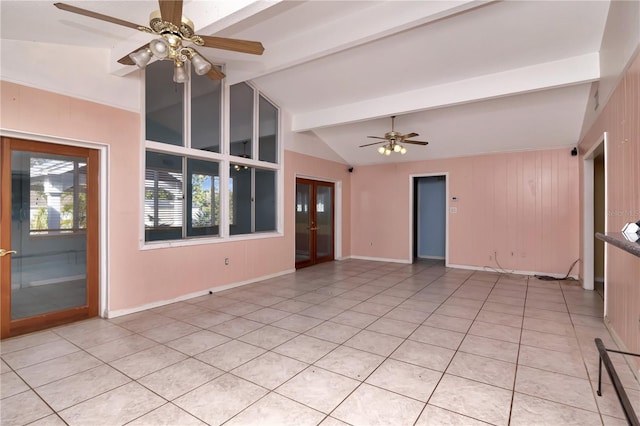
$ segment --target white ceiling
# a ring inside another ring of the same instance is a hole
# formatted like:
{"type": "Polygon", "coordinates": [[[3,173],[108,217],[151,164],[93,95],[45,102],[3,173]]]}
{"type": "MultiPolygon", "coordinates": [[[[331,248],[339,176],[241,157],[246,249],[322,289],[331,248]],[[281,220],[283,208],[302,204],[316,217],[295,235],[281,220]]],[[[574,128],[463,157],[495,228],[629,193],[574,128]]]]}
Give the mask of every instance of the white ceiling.
{"type": "MultiPolygon", "coordinates": [[[[491,152],[574,146],[579,140],[593,92],[600,75],[599,55],[610,5],[609,1],[319,1],[185,0],[183,14],[193,19],[198,34],[258,40],[265,46],[265,55],[255,56],[204,48],[198,49],[213,62],[224,63],[229,83],[250,80],[291,116],[292,131],[312,132],[351,165],[450,157],[491,152]],[[358,148],[371,140],[366,135],[382,135],[391,128],[390,115],[397,115],[396,131],[420,133],[416,139],[430,141],[428,147],[409,146],[407,155],[379,156],[374,147],[358,148]]],[[[74,45],[110,50],[113,74],[126,75],[135,68],[120,66],[116,60],[151,39],[149,34],[56,9],[50,1],[1,1],[1,39],[74,45]]],[[[156,1],[107,1],[70,1],[66,3],[147,26],[149,13],[157,8],[156,1]]]]}

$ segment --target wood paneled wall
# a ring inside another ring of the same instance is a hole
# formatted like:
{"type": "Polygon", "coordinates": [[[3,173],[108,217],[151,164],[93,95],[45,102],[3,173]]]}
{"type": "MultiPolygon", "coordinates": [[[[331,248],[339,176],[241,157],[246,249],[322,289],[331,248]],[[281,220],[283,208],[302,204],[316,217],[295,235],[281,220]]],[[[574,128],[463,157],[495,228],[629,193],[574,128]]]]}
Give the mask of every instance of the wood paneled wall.
{"type": "Polygon", "coordinates": [[[579,197],[578,193],[579,159],[570,155],[570,148],[550,150],[484,155],[479,156],[361,167],[352,175],[352,212],[355,219],[352,223],[352,255],[363,257],[409,261],[411,232],[410,217],[410,176],[448,173],[449,196],[448,207],[457,209],[455,213],[448,212],[449,225],[448,262],[453,265],[491,268],[561,275],[566,274],[570,266],[579,256],[579,197]]]}
{"type": "MultiPolygon", "coordinates": [[[[580,144],[580,151],[584,153],[601,140],[603,133],[607,132],[607,144],[605,154],[607,182],[607,232],[619,232],[625,223],[640,220],[640,56],[636,56],[597,120],[580,144]]],[[[607,296],[607,315],[610,326],[629,351],[640,353],[640,259],[617,248],[607,244],[605,281],[607,296]]]]}

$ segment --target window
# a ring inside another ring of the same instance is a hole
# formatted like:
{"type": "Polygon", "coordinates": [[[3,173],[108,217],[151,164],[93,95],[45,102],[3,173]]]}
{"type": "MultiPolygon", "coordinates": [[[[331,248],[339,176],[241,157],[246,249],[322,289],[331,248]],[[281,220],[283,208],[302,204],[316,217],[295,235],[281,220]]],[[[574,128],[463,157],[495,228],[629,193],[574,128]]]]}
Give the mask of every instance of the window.
{"type": "Polygon", "coordinates": [[[30,235],[59,235],[86,231],[86,162],[75,157],[70,157],[55,155],[48,155],[44,157],[28,154],[22,154],[26,158],[14,159],[14,161],[28,161],[29,175],[29,211],[30,235]]]}
{"type": "Polygon", "coordinates": [[[183,186],[182,159],[178,156],[147,151],[146,156],[145,185],[145,241],[151,241],[181,238],[183,223],[183,186]]]}
{"type": "Polygon", "coordinates": [[[146,114],[145,127],[147,140],[160,142],[173,145],[184,146],[183,133],[184,84],[166,84],[173,80],[173,64],[169,61],[159,61],[154,63],[147,68],[145,83],[145,104],[146,114]]]}
{"type": "Polygon", "coordinates": [[[212,152],[220,152],[220,144],[222,131],[221,127],[222,89],[221,81],[214,81],[204,77],[194,78],[191,81],[191,126],[190,130],[191,138],[191,147],[212,152]]]}
{"type": "Polygon", "coordinates": [[[218,170],[218,163],[199,159],[186,158],[186,171],[183,166],[184,158],[173,155],[147,151],[146,158],[145,185],[145,241],[171,240],[204,235],[218,235],[219,221],[219,206],[220,188],[218,170]]]}
{"type": "Polygon", "coordinates": [[[189,187],[187,193],[191,197],[187,205],[188,209],[187,215],[188,219],[188,225],[187,236],[218,235],[219,219],[220,213],[219,209],[220,185],[218,170],[219,167],[217,163],[203,160],[199,160],[188,158],[187,163],[189,187]]]}
{"type": "Polygon", "coordinates": [[[225,87],[221,82],[194,75],[187,84],[172,83],[172,64],[168,61],[159,61],[146,67],[146,126],[145,186],[144,215],[145,243],[207,237],[227,238],[228,236],[277,231],[278,215],[277,184],[280,171],[278,131],[279,113],[277,108],[249,84],[241,83],[225,87]],[[229,116],[225,118],[223,100],[227,99],[229,116]],[[225,138],[224,123],[228,123],[229,135],[225,138]]]}
{"type": "Polygon", "coordinates": [[[272,231],[276,231],[276,172],[272,170],[267,170],[256,168],[246,168],[237,169],[232,165],[230,173],[233,184],[229,189],[229,197],[233,199],[236,213],[231,223],[230,234],[233,235],[272,231]]]}
{"type": "Polygon", "coordinates": [[[278,113],[277,108],[262,96],[259,96],[259,159],[266,162],[277,163],[278,113]]]}
{"type": "Polygon", "coordinates": [[[255,222],[255,232],[276,231],[276,172],[272,170],[255,169],[255,177],[254,181],[255,191],[255,203],[253,211],[255,222]]]}
{"type": "Polygon", "coordinates": [[[254,93],[253,89],[246,83],[239,83],[230,87],[230,151],[231,155],[238,156],[244,158],[252,158],[253,136],[253,129],[254,93]]]}

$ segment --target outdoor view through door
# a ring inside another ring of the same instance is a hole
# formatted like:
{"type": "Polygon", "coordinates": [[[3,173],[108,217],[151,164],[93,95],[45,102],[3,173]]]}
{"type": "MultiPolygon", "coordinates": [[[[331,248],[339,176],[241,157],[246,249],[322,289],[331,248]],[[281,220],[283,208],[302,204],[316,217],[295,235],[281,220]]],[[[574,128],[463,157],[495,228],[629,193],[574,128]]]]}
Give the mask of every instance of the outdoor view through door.
{"type": "Polygon", "coordinates": [[[98,315],[98,151],[85,148],[6,138],[2,138],[2,199],[0,243],[1,281],[1,334],[3,338],[98,315]]]}
{"type": "Polygon", "coordinates": [[[308,179],[296,178],[296,242],[295,261],[296,268],[301,268],[323,262],[334,260],[334,184],[329,182],[316,181],[308,179]]]}

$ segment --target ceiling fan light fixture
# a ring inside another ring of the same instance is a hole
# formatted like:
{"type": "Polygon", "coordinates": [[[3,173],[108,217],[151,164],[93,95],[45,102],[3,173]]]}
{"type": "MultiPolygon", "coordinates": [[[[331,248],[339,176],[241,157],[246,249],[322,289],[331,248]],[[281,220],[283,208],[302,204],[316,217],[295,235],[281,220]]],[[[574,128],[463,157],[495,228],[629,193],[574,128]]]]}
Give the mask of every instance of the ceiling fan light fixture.
{"type": "Polygon", "coordinates": [[[175,63],[173,80],[177,83],[184,83],[188,81],[189,80],[189,76],[186,70],[183,62],[176,61],[175,63]]]}
{"type": "Polygon", "coordinates": [[[152,58],[152,51],[146,47],[142,49],[135,52],[132,52],[129,56],[133,61],[139,68],[144,69],[152,58]]]}
{"type": "Polygon", "coordinates": [[[372,138],[385,141],[383,142],[376,142],[360,145],[360,147],[368,147],[374,145],[383,144],[375,149],[382,155],[389,156],[393,153],[398,153],[404,156],[407,152],[407,149],[405,148],[405,144],[423,145],[422,146],[429,144],[425,141],[412,140],[413,137],[419,136],[419,134],[414,132],[403,134],[394,130],[394,122],[395,116],[392,116],[392,131],[384,133],[384,137],[376,136],[367,136],[368,138],[372,138]]]}
{"type": "Polygon", "coordinates": [[[191,61],[194,67],[195,73],[202,76],[206,74],[212,69],[212,64],[209,62],[196,52],[194,52],[191,57],[191,61]]]}
{"type": "MultiPolygon", "coordinates": [[[[199,46],[257,55],[262,55],[265,47],[258,41],[243,40],[223,37],[203,36],[195,34],[193,21],[181,15],[183,7],[184,0],[158,0],[160,9],[151,13],[148,27],[86,9],[59,2],[53,4],[56,8],[71,13],[122,26],[149,34],[160,36],[147,45],[134,51],[119,59],[118,63],[125,65],[137,65],[141,70],[145,68],[152,58],[173,60],[176,64],[174,75],[174,81],[184,82],[188,81],[190,72],[181,67],[186,61],[194,59],[194,52],[193,48],[181,45],[184,41],[199,46]]],[[[222,71],[215,67],[204,58],[194,60],[194,70],[200,75],[204,75],[213,80],[221,80],[226,76],[222,71]]]]}
{"type": "Polygon", "coordinates": [[[162,38],[152,40],[149,44],[149,48],[155,57],[159,59],[164,59],[169,55],[170,51],[170,47],[168,42],[163,38],[162,38]]]}

